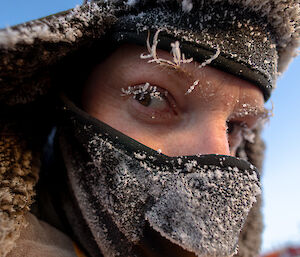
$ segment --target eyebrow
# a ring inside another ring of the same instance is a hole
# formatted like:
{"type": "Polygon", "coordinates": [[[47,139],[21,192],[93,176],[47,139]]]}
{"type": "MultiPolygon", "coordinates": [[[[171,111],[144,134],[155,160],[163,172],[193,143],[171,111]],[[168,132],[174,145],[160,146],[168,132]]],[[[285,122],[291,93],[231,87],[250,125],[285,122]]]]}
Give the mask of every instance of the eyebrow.
{"type": "Polygon", "coordinates": [[[190,78],[192,77],[192,73],[188,71],[183,67],[182,66],[176,67],[175,67],[168,65],[163,64],[159,64],[159,66],[164,72],[164,69],[168,69],[168,70],[172,71],[172,75],[175,76],[190,78]]]}
{"type": "Polygon", "coordinates": [[[269,120],[269,118],[273,115],[273,111],[268,109],[263,106],[259,107],[255,106],[250,106],[250,104],[243,104],[242,108],[240,108],[235,111],[234,110],[233,116],[236,117],[254,116],[259,117],[259,118],[269,120]],[[241,111],[242,109],[242,113],[241,111]]]}
{"type": "MultiPolygon", "coordinates": [[[[174,79],[179,78],[183,79],[186,78],[191,79],[191,83],[187,89],[186,88],[186,93],[189,91],[190,94],[197,86],[202,84],[201,81],[203,79],[203,75],[201,75],[201,78],[197,80],[193,80],[192,75],[194,71],[189,71],[182,66],[176,67],[178,68],[169,65],[159,64],[159,68],[163,71],[167,69],[172,72],[171,75],[174,79]]],[[[250,116],[255,116],[260,118],[263,119],[269,120],[273,115],[273,107],[271,110],[266,108],[263,106],[254,106],[250,104],[243,104],[242,108],[238,109],[233,113],[240,113],[239,117],[250,116]],[[239,112],[244,109],[244,113],[239,112]]]]}

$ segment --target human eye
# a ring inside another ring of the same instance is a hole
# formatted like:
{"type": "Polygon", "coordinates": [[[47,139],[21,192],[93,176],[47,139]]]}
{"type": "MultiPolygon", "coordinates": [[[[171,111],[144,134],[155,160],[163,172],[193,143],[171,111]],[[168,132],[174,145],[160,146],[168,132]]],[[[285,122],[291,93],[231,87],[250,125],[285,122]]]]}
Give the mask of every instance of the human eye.
{"type": "Polygon", "coordinates": [[[166,90],[158,86],[147,83],[137,85],[128,87],[128,89],[122,89],[123,96],[129,96],[129,110],[131,115],[138,119],[148,122],[167,122],[172,121],[176,119],[177,113],[177,109],[175,101],[172,95],[166,90]]]}

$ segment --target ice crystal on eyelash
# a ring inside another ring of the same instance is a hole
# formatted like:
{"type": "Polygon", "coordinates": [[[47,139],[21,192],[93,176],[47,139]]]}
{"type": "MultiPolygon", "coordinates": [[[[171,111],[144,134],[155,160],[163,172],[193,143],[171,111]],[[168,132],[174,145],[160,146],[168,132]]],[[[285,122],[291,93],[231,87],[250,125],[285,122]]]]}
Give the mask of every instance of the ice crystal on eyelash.
{"type": "MultiPolygon", "coordinates": [[[[129,86],[127,89],[121,88],[122,93],[121,96],[126,96],[133,95],[135,99],[140,100],[142,100],[146,94],[149,94],[152,100],[154,98],[161,100],[162,100],[161,92],[159,90],[158,91],[156,86],[149,85],[151,84],[147,82],[143,85],[135,86],[129,86]],[[138,95],[140,97],[137,99],[138,95]]],[[[167,95],[167,92],[165,92],[165,95],[167,95]]]]}
{"type": "Polygon", "coordinates": [[[142,59],[146,59],[153,58],[150,60],[148,60],[148,63],[157,63],[161,65],[176,69],[180,69],[181,68],[181,64],[190,63],[193,61],[193,58],[186,59],[184,54],[181,53],[179,40],[174,42],[170,44],[172,49],[171,52],[173,57],[173,61],[168,60],[161,58],[158,57],[157,52],[157,47],[159,40],[158,41],[158,36],[162,29],[158,29],[160,30],[157,30],[153,38],[152,46],[150,46],[150,32],[148,32],[147,42],[147,47],[149,54],[147,55],[141,54],[140,57],[142,59]]]}
{"type": "Polygon", "coordinates": [[[174,43],[171,43],[173,59],[173,61],[176,65],[179,68],[182,62],[183,64],[188,63],[189,63],[193,61],[193,58],[186,59],[184,53],[181,53],[180,46],[180,45],[179,41],[175,41],[174,43]]]}

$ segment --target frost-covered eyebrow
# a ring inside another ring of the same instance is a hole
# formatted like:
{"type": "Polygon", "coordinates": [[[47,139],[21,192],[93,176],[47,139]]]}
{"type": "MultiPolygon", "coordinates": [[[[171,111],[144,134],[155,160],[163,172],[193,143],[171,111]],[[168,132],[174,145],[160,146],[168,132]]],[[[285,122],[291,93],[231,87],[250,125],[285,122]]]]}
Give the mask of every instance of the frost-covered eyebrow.
{"type": "Polygon", "coordinates": [[[235,118],[249,116],[254,116],[260,119],[268,120],[272,115],[272,111],[270,110],[269,110],[263,106],[254,106],[250,104],[242,104],[242,107],[241,107],[234,111],[233,115],[231,116],[235,118]]]}
{"type": "MultiPolygon", "coordinates": [[[[217,58],[220,52],[219,48],[214,55],[210,58],[202,63],[198,63],[191,58],[187,59],[178,51],[177,56],[175,50],[179,49],[179,45],[176,45],[177,41],[173,45],[178,47],[173,49],[173,55],[160,49],[156,53],[156,46],[154,43],[151,47],[148,40],[148,47],[149,55],[140,54],[140,59],[151,59],[146,62],[149,64],[155,65],[157,73],[157,68],[163,72],[157,77],[167,76],[167,78],[175,81],[178,83],[172,83],[173,86],[185,90],[185,95],[192,93],[195,88],[205,86],[206,85],[212,88],[216,87],[223,86],[224,81],[226,85],[227,78],[223,80],[221,75],[219,81],[212,77],[211,68],[209,65],[215,58],[217,58]],[[208,68],[208,74],[204,71],[208,68]],[[168,71],[166,76],[166,70],[168,71]]],[[[265,118],[270,117],[270,112],[262,106],[246,104],[234,113],[240,116],[255,116],[265,118]]],[[[204,97],[210,97],[214,95],[214,92],[206,90],[204,97]]],[[[157,36],[159,32],[155,35],[157,36]]],[[[217,70],[216,68],[212,68],[217,70]]]]}

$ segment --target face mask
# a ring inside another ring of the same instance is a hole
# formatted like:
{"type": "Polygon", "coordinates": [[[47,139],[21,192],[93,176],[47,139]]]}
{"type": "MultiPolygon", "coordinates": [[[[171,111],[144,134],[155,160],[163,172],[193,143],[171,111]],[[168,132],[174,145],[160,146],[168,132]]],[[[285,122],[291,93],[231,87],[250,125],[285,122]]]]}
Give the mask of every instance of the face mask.
{"type": "Polygon", "coordinates": [[[62,122],[59,128],[59,135],[63,158],[67,169],[67,174],[70,186],[83,217],[100,250],[104,256],[140,256],[138,245],[144,237],[145,226],[149,226],[163,237],[198,256],[232,256],[237,250],[238,236],[250,209],[260,191],[259,173],[254,166],[243,160],[234,157],[219,155],[207,155],[168,157],[151,149],[88,115],[64,98],[62,122]]]}

